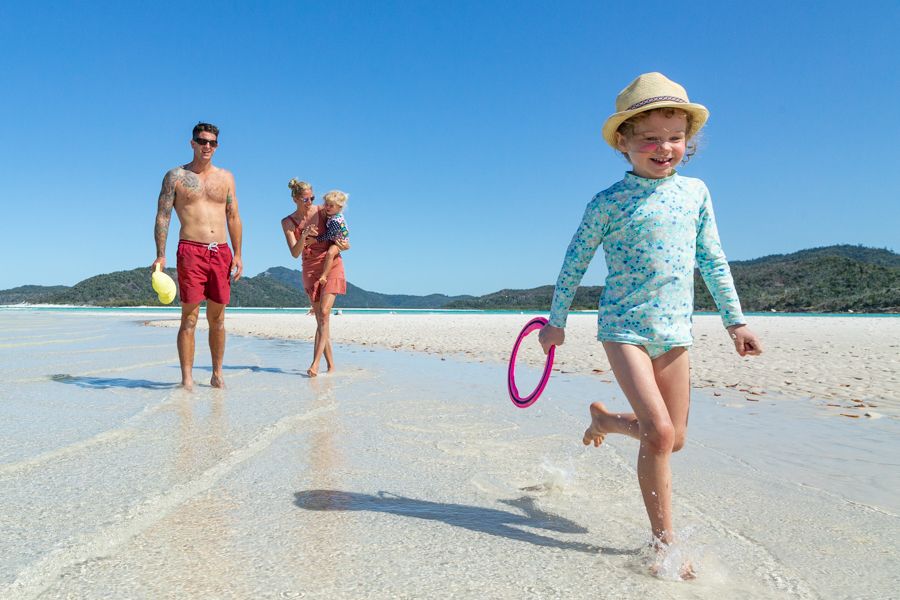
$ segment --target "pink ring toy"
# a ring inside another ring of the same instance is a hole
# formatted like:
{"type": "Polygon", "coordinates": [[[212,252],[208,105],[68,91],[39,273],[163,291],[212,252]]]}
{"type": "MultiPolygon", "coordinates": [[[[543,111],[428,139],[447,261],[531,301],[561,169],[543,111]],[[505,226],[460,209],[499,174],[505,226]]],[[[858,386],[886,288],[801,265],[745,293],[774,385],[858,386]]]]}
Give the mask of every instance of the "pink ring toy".
{"type": "Polygon", "coordinates": [[[548,324],[548,320],[543,317],[536,317],[527,323],[520,333],[513,347],[509,362],[508,375],[508,389],[510,397],[514,405],[520,408],[526,408],[533,404],[539,397],[545,388],[550,377],[555,353],[555,346],[550,347],[542,376],[535,389],[525,397],[521,396],[515,382],[515,362],[520,345],[526,336],[548,324]]]}

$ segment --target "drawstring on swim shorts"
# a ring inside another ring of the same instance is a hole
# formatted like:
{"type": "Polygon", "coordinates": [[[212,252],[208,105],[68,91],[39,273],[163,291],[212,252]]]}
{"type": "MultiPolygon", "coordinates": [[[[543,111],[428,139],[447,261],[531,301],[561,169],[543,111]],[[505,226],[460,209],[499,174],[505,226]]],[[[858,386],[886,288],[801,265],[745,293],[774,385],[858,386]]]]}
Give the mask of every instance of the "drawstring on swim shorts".
{"type": "Polygon", "coordinates": [[[207,248],[209,252],[214,253],[212,252],[218,253],[218,244],[217,242],[213,242],[209,244],[208,244],[207,248]]]}

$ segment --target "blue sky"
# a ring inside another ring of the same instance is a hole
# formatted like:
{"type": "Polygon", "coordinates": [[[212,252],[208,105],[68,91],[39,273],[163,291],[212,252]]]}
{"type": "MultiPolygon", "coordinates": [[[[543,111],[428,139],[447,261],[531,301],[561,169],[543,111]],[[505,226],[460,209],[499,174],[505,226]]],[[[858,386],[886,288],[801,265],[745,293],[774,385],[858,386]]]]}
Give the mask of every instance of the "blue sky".
{"type": "MultiPolygon", "coordinates": [[[[349,281],[368,290],[390,293],[484,294],[504,288],[525,288],[554,283],[567,245],[591,196],[621,178],[628,165],[601,141],[600,129],[619,91],[641,72],[660,71],[686,86],[691,98],[712,111],[699,154],[679,172],[704,179],[712,191],[722,242],[731,261],[843,242],[899,250],[900,194],[893,182],[900,121],[898,75],[900,2],[640,2],[197,2],[0,2],[0,203],[1,290],[25,284],[73,284],[91,275],[149,265],[154,259],[153,224],[160,184],[166,170],[190,160],[190,128],[201,119],[222,129],[215,163],[234,172],[243,222],[245,274],[253,275],[275,265],[300,268],[288,253],[278,221],[293,208],[286,182],[293,176],[313,182],[318,195],[337,187],[351,194],[346,212],[353,248],[345,256],[349,281]]],[[[600,285],[606,270],[599,252],[583,283],[600,285]]],[[[178,223],[173,218],[167,255],[173,265],[178,223]]]]}

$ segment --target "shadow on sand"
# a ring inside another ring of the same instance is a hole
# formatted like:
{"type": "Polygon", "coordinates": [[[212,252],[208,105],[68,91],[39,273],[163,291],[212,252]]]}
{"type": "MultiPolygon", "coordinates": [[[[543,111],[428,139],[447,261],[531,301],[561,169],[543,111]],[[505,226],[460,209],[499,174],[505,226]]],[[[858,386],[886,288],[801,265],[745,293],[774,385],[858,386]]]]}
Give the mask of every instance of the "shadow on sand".
{"type": "Polygon", "coordinates": [[[440,503],[397,496],[383,491],[375,495],[329,490],[308,490],[295,493],[295,505],[308,510],[335,511],[371,511],[421,519],[441,521],[450,525],[542,546],[595,554],[620,555],[637,555],[641,548],[632,550],[612,548],[577,542],[559,540],[516,528],[521,527],[537,528],[562,533],[588,533],[587,529],[563,517],[542,511],[537,507],[533,498],[526,496],[515,499],[499,501],[521,511],[525,515],[490,508],[456,504],[440,503]]]}
{"type": "Polygon", "coordinates": [[[179,387],[179,384],[167,382],[158,382],[142,379],[111,378],[80,376],[75,376],[67,374],[55,374],[50,376],[51,380],[56,382],[74,385],[79,387],[97,389],[120,388],[168,389],[179,387]]]}
{"type": "MultiPolygon", "coordinates": [[[[82,376],[77,376],[69,374],[54,374],[49,376],[49,379],[56,382],[74,385],[85,388],[98,389],[121,388],[168,389],[180,387],[180,383],[174,382],[160,382],[143,379],[113,378],[82,376]]],[[[305,371],[295,370],[288,371],[278,368],[263,367],[251,365],[224,365],[222,370],[231,371],[244,371],[292,375],[305,375],[305,371]]],[[[194,371],[212,371],[212,366],[200,366],[194,367],[194,371]]],[[[173,368],[178,369],[177,364],[173,368]]]]}

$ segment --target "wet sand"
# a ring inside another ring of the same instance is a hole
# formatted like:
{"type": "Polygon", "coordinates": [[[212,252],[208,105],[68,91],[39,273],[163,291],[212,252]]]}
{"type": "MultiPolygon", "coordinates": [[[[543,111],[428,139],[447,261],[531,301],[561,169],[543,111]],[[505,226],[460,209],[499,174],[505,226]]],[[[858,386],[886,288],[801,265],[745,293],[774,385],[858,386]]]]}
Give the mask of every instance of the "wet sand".
{"type": "MultiPolygon", "coordinates": [[[[555,373],[544,396],[528,410],[514,408],[506,396],[503,360],[479,356],[465,359],[363,345],[338,345],[339,372],[310,379],[303,376],[311,349],[307,341],[230,336],[226,356],[224,391],[199,384],[192,394],[180,389],[173,329],[142,326],[147,316],[0,312],[0,375],[4,380],[0,416],[0,598],[474,598],[661,598],[665,599],[886,598],[900,586],[896,568],[900,478],[898,420],[833,418],[815,402],[789,402],[764,394],[756,402],[700,389],[695,393],[687,448],[673,458],[678,561],[691,560],[700,577],[692,582],[674,581],[675,567],[652,577],[644,544],[650,536],[633,469],[637,448],[633,439],[611,438],[599,449],[582,447],[580,440],[591,399],[624,409],[620,392],[600,374],[555,373]]],[[[203,335],[198,333],[195,379],[201,383],[211,373],[203,335]]]]}
{"type": "MultiPolygon", "coordinates": [[[[878,418],[885,414],[900,418],[900,318],[751,316],[749,325],[761,339],[765,350],[762,356],[740,358],[717,316],[702,315],[695,317],[694,330],[695,343],[691,350],[693,387],[753,402],[767,396],[813,400],[833,414],[859,418],[878,418]]],[[[332,318],[333,338],[340,343],[422,352],[449,358],[506,364],[514,337],[531,315],[404,314],[343,314],[332,318]]],[[[572,314],[568,320],[566,344],[557,350],[555,367],[558,371],[592,375],[613,381],[602,346],[596,339],[596,317],[588,314],[572,314]]],[[[315,319],[307,315],[230,313],[227,328],[234,334],[310,341],[315,331],[315,319]]],[[[534,353],[524,359],[537,366],[542,359],[534,353]]],[[[177,326],[177,320],[155,320],[153,324],[177,326]]]]}

